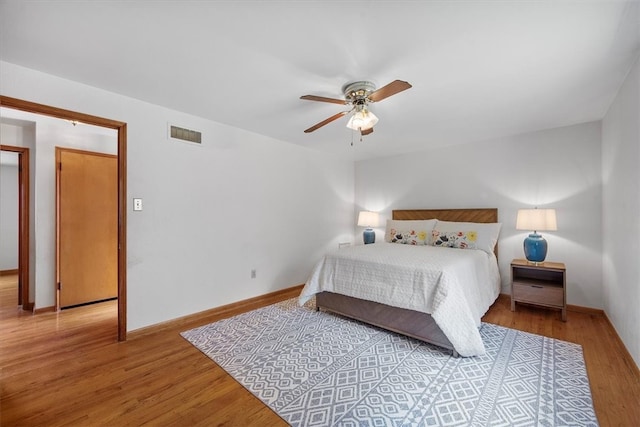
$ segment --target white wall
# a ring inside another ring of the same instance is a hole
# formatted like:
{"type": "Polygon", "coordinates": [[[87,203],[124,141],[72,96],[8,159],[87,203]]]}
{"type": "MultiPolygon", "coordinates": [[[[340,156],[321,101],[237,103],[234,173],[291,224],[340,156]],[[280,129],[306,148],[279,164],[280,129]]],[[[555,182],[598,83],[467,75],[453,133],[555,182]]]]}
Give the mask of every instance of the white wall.
{"type": "MultiPolygon", "coordinates": [[[[509,264],[513,258],[524,258],[522,246],[527,233],[515,230],[517,209],[537,206],[557,209],[558,232],[542,232],[549,244],[547,261],[565,262],[567,269],[567,300],[571,304],[602,309],[601,205],[600,122],[594,122],[499,139],[431,150],[394,157],[356,162],[355,172],[355,196],[356,210],[364,209],[382,212],[385,218],[391,218],[391,209],[432,208],[466,208],[497,207],[499,214],[499,221],[503,223],[499,243],[499,261],[504,293],[509,293],[508,285],[510,278],[509,264]]],[[[377,239],[383,239],[384,222],[377,232],[377,239]]]]}
{"type": "Polygon", "coordinates": [[[311,150],[45,74],[2,61],[0,65],[0,94],[126,122],[128,135],[128,190],[127,329],[131,330],[303,283],[312,267],[323,253],[353,236],[353,163],[311,150]],[[167,123],[202,131],[204,143],[200,146],[167,140],[167,123]],[[144,211],[133,213],[131,206],[132,197],[144,198],[144,211]],[[257,269],[257,279],[250,279],[251,268],[257,269]]]}
{"type": "MultiPolygon", "coordinates": [[[[18,169],[17,162],[0,164],[0,271],[18,269],[18,169]]],[[[1,156],[14,157],[17,159],[17,153],[3,152],[1,156]]]]}
{"type": "Polygon", "coordinates": [[[637,364],[640,365],[640,172],[638,166],[640,159],[640,62],[635,63],[603,121],[603,147],[602,151],[603,175],[603,240],[604,262],[604,305],[606,313],[637,364]]]}

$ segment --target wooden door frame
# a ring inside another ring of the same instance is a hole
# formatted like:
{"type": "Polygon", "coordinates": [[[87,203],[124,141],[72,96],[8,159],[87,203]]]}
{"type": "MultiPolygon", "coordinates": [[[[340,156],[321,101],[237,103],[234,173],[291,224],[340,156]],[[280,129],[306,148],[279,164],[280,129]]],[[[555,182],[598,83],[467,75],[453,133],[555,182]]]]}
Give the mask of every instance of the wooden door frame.
{"type": "Polygon", "coordinates": [[[127,332],[126,325],[126,285],[127,281],[126,266],[126,222],[127,204],[126,179],[127,175],[126,168],[127,123],[72,111],[0,95],[0,107],[10,108],[32,113],[54,117],[117,130],[118,182],[118,341],[125,341],[127,332]]]}
{"type": "Polygon", "coordinates": [[[0,145],[0,151],[5,151],[17,153],[18,157],[18,264],[19,286],[19,298],[18,303],[24,310],[33,311],[33,304],[29,300],[29,278],[30,228],[30,207],[29,203],[30,193],[29,177],[30,173],[29,169],[30,165],[29,148],[4,145],[0,145]]]}

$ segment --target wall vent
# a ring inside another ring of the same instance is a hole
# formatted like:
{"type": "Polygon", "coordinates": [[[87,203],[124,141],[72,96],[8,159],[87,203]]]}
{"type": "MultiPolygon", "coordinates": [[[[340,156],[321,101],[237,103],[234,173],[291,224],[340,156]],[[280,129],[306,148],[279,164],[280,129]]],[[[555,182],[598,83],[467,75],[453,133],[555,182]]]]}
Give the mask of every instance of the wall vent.
{"type": "Polygon", "coordinates": [[[171,125],[170,128],[170,137],[172,138],[190,142],[195,143],[201,144],[201,136],[202,136],[201,132],[196,131],[171,125]]]}

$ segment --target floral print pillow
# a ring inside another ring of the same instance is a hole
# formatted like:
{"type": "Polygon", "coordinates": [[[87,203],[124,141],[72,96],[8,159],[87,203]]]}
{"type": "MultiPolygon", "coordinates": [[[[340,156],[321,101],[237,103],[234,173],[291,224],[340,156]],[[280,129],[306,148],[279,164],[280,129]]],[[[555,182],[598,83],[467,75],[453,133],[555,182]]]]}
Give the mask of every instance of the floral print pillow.
{"type": "Polygon", "coordinates": [[[427,231],[423,230],[418,231],[413,229],[405,231],[402,231],[392,228],[390,230],[390,242],[395,243],[414,245],[426,245],[427,231]]]}
{"type": "Polygon", "coordinates": [[[435,246],[465,249],[476,249],[477,235],[477,231],[454,231],[446,232],[444,231],[432,230],[432,245],[435,246]]]}

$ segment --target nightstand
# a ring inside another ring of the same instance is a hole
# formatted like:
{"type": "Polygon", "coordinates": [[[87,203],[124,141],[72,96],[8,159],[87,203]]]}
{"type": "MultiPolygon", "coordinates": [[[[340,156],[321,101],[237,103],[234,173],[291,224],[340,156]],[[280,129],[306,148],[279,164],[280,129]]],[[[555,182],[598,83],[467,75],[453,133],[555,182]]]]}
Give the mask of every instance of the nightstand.
{"type": "Polygon", "coordinates": [[[511,263],[511,311],[515,311],[516,302],[520,302],[547,307],[556,308],[561,310],[562,321],[566,321],[566,269],[564,263],[550,262],[546,262],[534,264],[522,259],[514,259],[511,263]]]}

